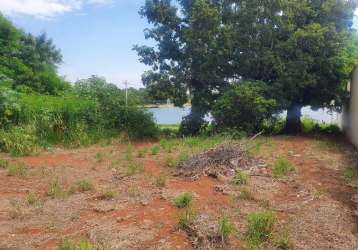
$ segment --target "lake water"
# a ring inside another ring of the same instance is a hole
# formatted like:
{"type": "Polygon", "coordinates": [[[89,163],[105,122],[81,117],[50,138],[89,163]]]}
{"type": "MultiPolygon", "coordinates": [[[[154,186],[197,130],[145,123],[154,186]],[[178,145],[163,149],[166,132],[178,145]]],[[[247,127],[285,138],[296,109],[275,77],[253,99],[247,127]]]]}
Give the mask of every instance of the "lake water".
{"type": "MultiPolygon", "coordinates": [[[[182,118],[190,113],[190,107],[179,108],[177,107],[166,107],[164,108],[149,108],[148,110],[153,113],[153,115],[158,124],[170,125],[171,124],[177,124],[181,122],[182,118]]],[[[302,109],[302,115],[307,116],[320,122],[335,124],[340,124],[340,115],[335,112],[329,112],[328,110],[320,109],[316,111],[312,110],[309,106],[302,109]]],[[[283,116],[287,115],[284,112],[283,116]]],[[[207,119],[210,120],[210,117],[207,119]]]]}

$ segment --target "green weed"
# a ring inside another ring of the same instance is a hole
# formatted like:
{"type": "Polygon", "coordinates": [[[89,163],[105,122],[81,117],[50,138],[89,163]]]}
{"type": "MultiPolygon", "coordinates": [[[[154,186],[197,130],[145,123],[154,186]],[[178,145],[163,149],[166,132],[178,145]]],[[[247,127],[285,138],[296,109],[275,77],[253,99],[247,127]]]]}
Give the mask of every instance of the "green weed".
{"type": "Polygon", "coordinates": [[[347,167],[349,168],[345,168],[343,172],[343,175],[346,179],[351,180],[358,178],[358,168],[354,167],[347,167]]]}
{"type": "Polygon", "coordinates": [[[285,176],[291,172],[295,170],[295,168],[288,160],[284,158],[279,158],[275,163],[272,170],[273,176],[276,178],[280,178],[284,176],[285,176]]]}
{"type": "Polygon", "coordinates": [[[147,148],[143,148],[139,150],[137,156],[139,158],[144,158],[147,153],[147,148]]]}
{"type": "Polygon", "coordinates": [[[51,197],[52,199],[57,198],[61,198],[65,196],[65,193],[60,184],[58,179],[57,178],[53,180],[49,183],[48,192],[47,190],[47,195],[51,197]]]}
{"type": "Polygon", "coordinates": [[[93,181],[87,180],[80,180],[77,184],[78,190],[81,192],[83,192],[91,190],[95,187],[94,186],[92,182],[93,181]]]}
{"type": "Polygon", "coordinates": [[[0,159],[0,169],[4,169],[8,168],[9,164],[10,163],[6,160],[2,159],[0,159]]]}
{"type": "Polygon", "coordinates": [[[167,178],[165,175],[160,175],[156,177],[155,180],[155,185],[160,188],[162,188],[166,186],[167,178]]]}
{"type": "Polygon", "coordinates": [[[39,203],[39,198],[35,193],[31,192],[26,196],[26,203],[29,205],[34,205],[39,203]]]}
{"type": "Polygon", "coordinates": [[[179,208],[184,208],[189,206],[192,201],[193,197],[191,193],[187,192],[184,192],[174,199],[174,205],[179,208]]]}
{"type": "Polygon", "coordinates": [[[237,185],[242,185],[247,184],[249,177],[249,175],[245,172],[241,170],[237,170],[233,180],[233,183],[237,185]]]}
{"type": "Polygon", "coordinates": [[[100,195],[100,199],[105,200],[111,200],[115,198],[117,194],[115,193],[117,192],[110,190],[108,190],[104,192],[100,195]]]}
{"type": "Polygon", "coordinates": [[[176,160],[172,157],[171,156],[167,156],[164,160],[164,166],[168,167],[169,168],[174,168],[176,167],[178,163],[177,160],[176,160]]]}
{"type": "Polygon", "coordinates": [[[7,169],[7,175],[10,176],[22,177],[26,176],[27,172],[27,168],[26,165],[20,162],[19,163],[15,163],[8,166],[7,169]]]}
{"type": "Polygon", "coordinates": [[[248,216],[248,227],[246,235],[246,240],[247,248],[250,249],[259,249],[261,244],[268,239],[271,235],[273,228],[276,219],[272,211],[263,211],[262,212],[258,212],[250,213],[248,216]]]}
{"type": "Polygon", "coordinates": [[[128,176],[132,176],[136,174],[140,173],[144,171],[144,167],[142,163],[138,162],[136,162],[132,161],[128,163],[127,170],[127,174],[128,176]]]}
{"type": "Polygon", "coordinates": [[[179,228],[184,229],[186,229],[195,219],[197,215],[196,211],[191,207],[188,207],[183,210],[179,212],[178,217],[178,224],[179,228]]]}
{"type": "Polygon", "coordinates": [[[275,245],[278,250],[285,250],[292,249],[293,245],[289,235],[288,229],[287,231],[286,229],[280,232],[275,234],[274,237],[274,241],[275,245]]]}
{"type": "Polygon", "coordinates": [[[227,240],[230,235],[236,231],[236,229],[235,225],[231,222],[227,216],[223,216],[219,218],[218,225],[218,230],[223,242],[224,241],[227,240]]]}
{"type": "Polygon", "coordinates": [[[151,149],[151,154],[153,155],[157,155],[160,151],[160,146],[156,145],[154,145],[151,149]]]}

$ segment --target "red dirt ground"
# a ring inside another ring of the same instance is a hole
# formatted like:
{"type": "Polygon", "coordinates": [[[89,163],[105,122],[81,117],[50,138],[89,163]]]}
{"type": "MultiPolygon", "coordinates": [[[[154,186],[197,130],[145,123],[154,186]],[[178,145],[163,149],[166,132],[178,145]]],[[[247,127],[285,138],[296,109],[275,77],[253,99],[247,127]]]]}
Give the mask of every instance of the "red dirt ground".
{"type": "MultiPolygon", "coordinates": [[[[184,231],[179,229],[177,225],[179,209],[173,205],[173,199],[182,192],[190,192],[194,195],[193,207],[198,214],[207,214],[215,224],[221,215],[228,215],[236,226],[238,232],[231,236],[226,247],[233,249],[245,249],[245,233],[247,226],[246,218],[249,213],[269,208],[277,215],[278,221],[275,227],[275,233],[287,228],[294,249],[358,249],[357,221],[354,215],[355,205],[351,197],[358,192],[358,188],[341,175],[345,168],[356,166],[357,152],[348,144],[332,139],[319,140],[305,137],[275,137],[264,139],[261,148],[253,153],[272,166],[278,158],[285,157],[295,166],[296,171],[281,179],[275,179],[271,177],[253,176],[245,187],[237,187],[227,181],[206,177],[191,181],[175,177],[174,170],[163,165],[163,159],[169,154],[163,151],[158,155],[147,154],[145,158],[137,158],[136,152],[141,148],[151,147],[153,143],[139,143],[134,145],[133,159],[142,163],[145,169],[132,176],[126,176],[125,145],[94,146],[76,150],[57,149],[52,152],[45,152],[32,157],[12,158],[7,155],[0,155],[11,162],[20,161],[26,164],[28,170],[25,177],[8,176],[6,169],[0,169],[0,249],[58,249],[61,241],[65,238],[72,240],[85,239],[97,247],[103,246],[107,249],[193,249],[192,240],[184,231]],[[93,190],[67,193],[79,180],[90,180],[94,185],[93,190]],[[59,182],[63,195],[53,198],[48,196],[49,184],[55,180],[59,182]],[[157,176],[166,176],[166,187],[159,187],[155,184],[157,176]],[[242,188],[247,189],[253,197],[249,199],[239,198],[242,188]],[[107,200],[100,198],[105,191],[111,191],[117,195],[107,200]],[[29,194],[36,197],[32,205],[28,203],[29,194]],[[225,192],[216,191],[218,186],[225,188],[225,192]]],[[[262,245],[262,249],[276,249],[273,238],[262,245]]]]}

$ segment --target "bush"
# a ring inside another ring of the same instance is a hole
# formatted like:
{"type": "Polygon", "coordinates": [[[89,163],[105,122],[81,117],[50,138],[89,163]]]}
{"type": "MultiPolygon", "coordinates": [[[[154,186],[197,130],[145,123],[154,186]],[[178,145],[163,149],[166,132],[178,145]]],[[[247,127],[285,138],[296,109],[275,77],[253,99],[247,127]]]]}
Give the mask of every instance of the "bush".
{"type": "Polygon", "coordinates": [[[238,170],[235,175],[233,181],[234,184],[238,185],[242,185],[247,184],[249,176],[247,173],[241,170],[238,170]]]}
{"type": "Polygon", "coordinates": [[[38,139],[34,132],[34,128],[30,126],[25,127],[13,127],[8,130],[0,129],[0,150],[4,152],[9,153],[15,156],[24,156],[32,154],[37,148],[38,143],[38,139]]]}
{"type": "Polygon", "coordinates": [[[221,129],[226,128],[233,128],[245,131],[249,133],[256,132],[262,129],[262,124],[267,120],[273,119],[273,115],[278,111],[278,107],[277,102],[269,97],[269,89],[265,83],[257,81],[244,81],[233,86],[224,93],[217,101],[213,108],[212,114],[217,128],[221,129]]]}

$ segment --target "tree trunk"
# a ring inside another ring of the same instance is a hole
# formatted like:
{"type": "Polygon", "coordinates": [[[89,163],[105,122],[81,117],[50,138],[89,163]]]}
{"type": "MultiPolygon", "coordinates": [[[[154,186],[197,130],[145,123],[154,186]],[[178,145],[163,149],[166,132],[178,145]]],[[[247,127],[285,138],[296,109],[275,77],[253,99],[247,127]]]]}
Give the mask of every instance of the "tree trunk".
{"type": "Polygon", "coordinates": [[[302,105],[297,104],[293,104],[288,108],[287,113],[286,123],[285,132],[289,134],[297,134],[301,132],[301,113],[302,105]]]}

